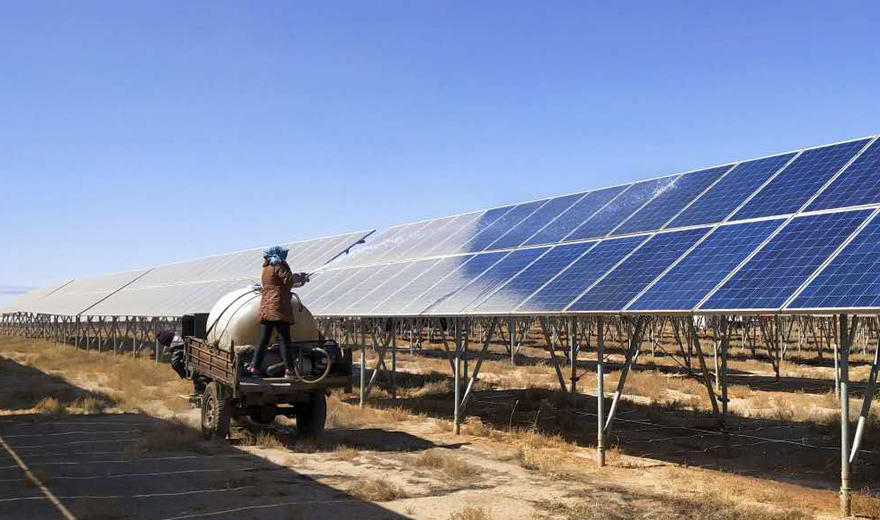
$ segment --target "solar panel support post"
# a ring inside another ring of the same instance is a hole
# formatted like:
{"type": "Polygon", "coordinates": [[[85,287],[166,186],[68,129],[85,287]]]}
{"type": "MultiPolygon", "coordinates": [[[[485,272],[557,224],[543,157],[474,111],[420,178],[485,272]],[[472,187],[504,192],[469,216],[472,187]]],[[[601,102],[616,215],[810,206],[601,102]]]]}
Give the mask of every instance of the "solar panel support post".
{"type": "Polygon", "coordinates": [[[514,317],[509,317],[507,323],[508,328],[509,344],[509,350],[511,358],[511,365],[516,366],[516,323],[514,317]]]}
{"type": "Polygon", "coordinates": [[[620,398],[625,387],[625,384],[628,373],[636,357],[638,349],[640,348],[645,323],[647,318],[639,316],[635,318],[635,329],[627,351],[626,361],[621,371],[617,387],[613,396],[607,419],[604,426],[605,432],[610,431],[610,427],[616,413],[620,398]]]}
{"type": "Polygon", "coordinates": [[[567,395],[568,391],[556,352],[556,347],[559,342],[559,336],[560,326],[558,322],[551,322],[549,318],[542,317],[540,320],[543,334],[544,334],[551,361],[555,370],[560,387],[563,393],[567,395]]]}
{"type": "MultiPolygon", "coordinates": [[[[841,314],[837,317],[840,343],[839,347],[840,357],[840,407],[841,413],[840,417],[841,435],[841,469],[840,504],[841,516],[847,519],[851,514],[850,479],[849,448],[849,422],[848,389],[849,355],[851,331],[846,314],[841,314]]],[[[854,315],[852,328],[855,329],[858,317],[854,315]]]]}
{"type": "Polygon", "coordinates": [[[577,390],[577,359],[579,351],[578,345],[576,341],[576,332],[577,324],[574,317],[567,318],[567,332],[569,343],[570,352],[569,356],[570,362],[570,389],[569,393],[573,403],[574,396],[577,390]]]}
{"type": "Polygon", "coordinates": [[[703,352],[699,341],[699,337],[695,326],[693,318],[689,318],[689,328],[695,351],[696,351],[702,374],[703,383],[706,388],[714,414],[720,426],[723,427],[723,419],[720,415],[719,409],[714,390],[710,379],[710,375],[705,361],[703,352]]]}
{"type": "Polygon", "coordinates": [[[718,375],[719,388],[721,393],[721,398],[722,420],[725,426],[725,434],[726,432],[726,422],[728,411],[727,366],[727,362],[730,337],[730,322],[727,316],[720,316],[720,367],[718,375]]]}
{"type": "Polygon", "coordinates": [[[460,435],[460,405],[461,383],[461,361],[460,359],[462,346],[461,329],[461,318],[456,317],[454,320],[455,348],[454,377],[454,434],[460,435]]]}
{"type": "Polygon", "coordinates": [[[873,397],[877,389],[878,370],[880,370],[878,364],[880,353],[880,338],[878,338],[878,344],[875,350],[870,372],[867,380],[863,403],[860,413],[849,458],[849,463],[853,464],[856,459],[864,433],[865,427],[870,413],[873,397]]]}
{"type": "Polygon", "coordinates": [[[114,316],[112,319],[112,325],[111,323],[112,328],[113,344],[114,356],[118,355],[118,330],[117,317],[114,316]]]}
{"type": "Polygon", "coordinates": [[[391,376],[390,380],[392,399],[396,401],[396,354],[397,346],[396,348],[397,329],[398,323],[396,319],[392,319],[391,326],[391,346],[390,344],[392,360],[391,361],[392,366],[391,369],[391,376]]]}
{"type": "MultiPolygon", "coordinates": [[[[359,404],[360,408],[365,408],[366,386],[366,321],[362,318],[359,323],[361,335],[360,348],[360,370],[359,393],[359,404]]],[[[357,336],[355,332],[355,340],[357,336]]]]}
{"type": "Polygon", "coordinates": [[[604,429],[604,329],[603,316],[599,315],[596,319],[597,323],[597,464],[600,468],[605,466],[604,429]]]}
{"type": "Polygon", "coordinates": [[[481,338],[483,341],[483,346],[478,356],[477,361],[470,378],[466,389],[461,401],[459,408],[459,413],[463,414],[477,383],[482,364],[498,324],[498,318],[492,318],[489,326],[486,330],[485,335],[481,338]]]}

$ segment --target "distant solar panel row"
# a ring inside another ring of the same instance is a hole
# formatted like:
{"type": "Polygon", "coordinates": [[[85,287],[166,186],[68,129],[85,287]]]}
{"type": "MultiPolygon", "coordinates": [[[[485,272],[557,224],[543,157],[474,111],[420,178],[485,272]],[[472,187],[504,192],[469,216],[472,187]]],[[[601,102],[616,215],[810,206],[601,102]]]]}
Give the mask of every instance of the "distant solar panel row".
{"type": "MultiPolygon", "coordinates": [[[[27,312],[58,315],[154,316],[177,316],[188,313],[208,312],[220,297],[233,290],[259,280],[263,247],[245,251],[174,263],[157,267],[70,281],[59,286],[31,291],[13,302],[1,312],[27,312]]],[[[371,231],[366,231],[286,244],[289,249],[288,261],[303,271],[314,271],[346,251],[369,235],[371,231]]]]}

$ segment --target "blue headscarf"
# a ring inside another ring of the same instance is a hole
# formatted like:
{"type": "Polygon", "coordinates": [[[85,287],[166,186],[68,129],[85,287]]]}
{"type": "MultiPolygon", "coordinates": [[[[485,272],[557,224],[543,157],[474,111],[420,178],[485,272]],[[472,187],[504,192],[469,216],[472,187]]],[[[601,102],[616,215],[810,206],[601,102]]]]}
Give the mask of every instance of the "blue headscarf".
{"type": "Polygon", "coordinates": [[[275,265],[280,263],[286,260],[288,253],[288,249],[281,246],[274,246],[269,248],[263,252],[263,258],[267,260],[270,265],[275,265]]]}

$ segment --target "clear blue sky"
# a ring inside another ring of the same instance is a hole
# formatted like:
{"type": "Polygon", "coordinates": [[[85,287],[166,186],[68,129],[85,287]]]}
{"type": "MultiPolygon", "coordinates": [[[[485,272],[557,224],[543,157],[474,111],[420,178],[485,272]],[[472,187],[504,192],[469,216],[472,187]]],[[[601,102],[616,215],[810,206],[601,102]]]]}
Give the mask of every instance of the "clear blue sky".
{"type": "Polygon", "coordinates": [[[0,17],[0,285],[29,286],[271,243],[393,224],[581,190],[880,132],[880,44],[877,36],[878,2],[310,2],[211,2],[3,2],[0,17]]]}

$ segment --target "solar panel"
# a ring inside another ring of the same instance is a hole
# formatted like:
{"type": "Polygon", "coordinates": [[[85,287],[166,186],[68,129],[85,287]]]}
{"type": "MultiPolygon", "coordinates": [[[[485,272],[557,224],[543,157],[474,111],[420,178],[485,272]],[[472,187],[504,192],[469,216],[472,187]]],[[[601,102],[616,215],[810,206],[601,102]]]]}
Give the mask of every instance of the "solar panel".
{"type": "Polygon", "coordinates": [[[426,314],[459,314],[470,304],[476,300],[484,297],[527,267],[539,257],[548,251],[549,247],[522,249],[511,253],[469,282],[456,292],[426,309],[426,314]]]}
{"type": "Polygon", "coordinates": [[[699,306],[699,310],[777,310],[857,228],[870,214],[872,210],[860,210],[811,215],[793,218],[768,242],[703,303],[699,306]]]}
{"type": "Polygon", "coordinates": [[[657,234],[651,237],[645,244],[612,270],[569,307],[565,310],[574,312],[595,311],[620,311],[650,283],[709,231],[708,227],[657,234]]]}
{"type": "Polygon", "coordinates": [[[377,266],[367,267],[366,270],[372,270],[372,272],[362,274],[358,276],[359,280],[355,283],[354,277],[348,282],[348,288],[335,300],[322,306],[317,306],[313,309],[309,308],[315,313],[326,314],[337,314],[344,311],[354,303],[360,300],[378,286],[382,285],[386,281],[393,278],[410,265],[404,261],[400,263],[390,264],[383,266],[377,266]]]}
{"type": "Polygon", "coordinates": [[[393,261],[395,260],[408,249],[415,245],[416,242],[422,238],[422,233],[433,225],[438,224],[437,220],[418,222],[409,226],[405,230],[394,237],[386,247],[381,251],[377,251],[375,255],[371,258],[371,263],[379,263],[393,261]]]}
{"type": "Polygon", "coordinates": [[[550,199],[547,203],[489,246],[489,249],[500,249],[518,247],[558,216],[573,205],[585,195],[582,193],[550,199]]]}
{"type": "Polygon", "coordinates": [[[430,250],[428,254],[432,256],[439,256],[453,254],[459,252],[465,244],[471,241],[483,231],[491,226],[499,219],[515,208],[515,205],[511,205],[486,211],[479,214],[475,218],[469,219],[453,233],[444,240],[438,244],[436,248],[430,250]]]}
{"type": "Polygon", "coordinates": [[[685,207],[696,199],[699,195],[731,169],[734,165],[727,165],[683,174],[665,188],[645,206],[612,232],[616,234],[627,234],[645,231],[659,230],[685,207]]]}
{"type": "Polygon", "coordinates": [[[420,276],[415,277],[388,298],[378,303],[370,312],[371,314],[388,315],[401,314],[405,309],[407,305],[448,275],[473,258],[476,255],[464,255],[443,258],[438,260],[424,260],[432,263],[431,267],[423,272],[420,276]]]}
{"type": "Polygon", "coordinates": [[[785,219],[777,219],[720,226],[668,272],[661,277],[641,296],[625,309],[629,311],[690,311],[774,231],[783,223],[785,219]]]}
{"type": "Polygon", "coordinates": [[[460,265],[437,283],[403,308],[403,314],[420,314],[442,302],[507,255],[509,252],[492,252],[476,255],[469,261],[460,265]]]}
{"type": "Polygon", "coordinates": [[[149,271],[148,269],[138,269],[140,270],[129,271],[88,278],[74,280],[33,303],[33,308],[29,311],[48,314],[75,316],[92,307],[97,303],[107,298],[139,278],[149,271]]]}
{"type": "Polygon", "coordinates": [[[807,211],[821,210],[876,203],[880,202],[880,141],[875,141],[839,176],[808,206],[807,211]]]}
{"type": "Polygon", "coordinates": [[[555,246],[547,253],[485,298],[476,300],[463,310],[467,312],[484,313],[509,313],[528,297],[598,242],[581,242],[555,246]]]}
{"type": "Polygon", "coordinates": [[[460,217],[454,216],[435,220],[432,224],[420,230],[417,234],[413,234],[413,238],[406,243],[401,245],[399,254],[394,255],[394,261],[423,258],[433,249],[437,246],[437,244],[448,236],[452,225],[460,217]]]}
{"type": "Polygon", "coordinates": [[[529,216],[536,211],[548,201],[542,200],[517,205],[513,209],[502,216],[493,223],[485,228],[470,241],[464,245],[460,252],[478,252],[486,250],[491,244],[503,236],[521,223],[529,216]]]}
{"type": "Polygon", "coordinates": [[[308,305],[311,311],[315,313],[322,313],[330,312],[334,303],[348,292],[363,283],[377,273],[387,268],[388,264],[351,268],[352,273],[339,281],[332,287],[322,292],[318,298],[309,301],[308,305]]]}
{"type": "Polygon", "coordinates": [[[875,217],[819,273],[793,300],[786,309],[826,309],[830,308],[851,309],[875,308],[880,306],[880,220],[875,217]]]}
{"type": "Polygon", "coordinates": [[[626,219],[654,197],[666,189],[679,177],[671,176],[632,184],[621,194],[565,238],[566,241],[578,240],[605,236],[618,226],[626,219]]]}
{"type": "Polygon", "coordinates": [[[62,288],[74,280],[66,280],[68,281],[42,288],[34,289],[26,293],[11,301],[7,306],[0,309],[0,313],[31,312],[38,305],[38,301],[43,298],[62,288]]]}
{"type": "Polygon", "coordinates": [[[614,239],[608,239],[599,243],[526,300],[514,311],[525,313],[560,312],[596,281],[602,275],[647,239],[647,235],[614,239]]]}
{"type": "Polygon", "coordinates": [[[862,139],[839,144],[806,150],[781,172],[734,215],[734,219],[738,220],[795,213],[833,176],[838,173],[871,139],[862,139]]]}
{"type": "Polygon", "coordinates": [[[620,186],[593,191],[586,194],[570,208],[549,223],[523,244],[524,246],[533,245],[551,244],[560,242],[575,229],[586,221],[594,214],[625,190],[629,185],[620,186]]]}
{"type": "Polygon", "coordinates": [[[398,238],[406,235],[412,228],[413,224],[406,224],[393,227],[386,230],[374,237],[363,245],[354,249],[350,255],[343,259],[340,263],[350,267],[375,263],[374,260],[380,256],[384,255],[387,250],[396,246],[398,238]]]}
{"type": "Polygon", "coordinates": [[[670,223],[669,228],[684,227],[722,222],[727,217],[762,185],[789,162],[797,153],[789,153],[740,163],[670,223]]]}
{"type": "Polygon", "coordinates": [[[384,282],[376,284],[371,284],[372,290],[350,306],[346,308],[343,312],[350,315],[367,314],[378,304],[384,301],[396,293],[413,280],[419,277],[438,262],[435,258],[427,260],[420,260],[408,262],[404,264],[406,267],[394,276],[383,276],[384,282]]]}

